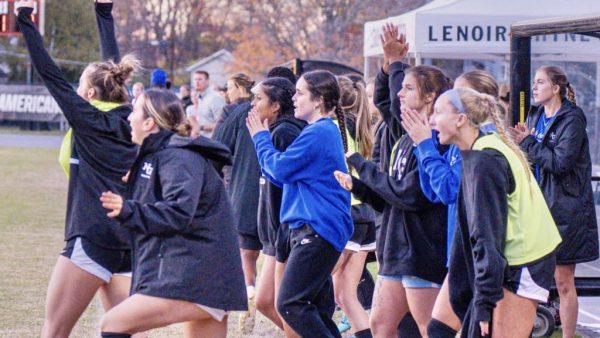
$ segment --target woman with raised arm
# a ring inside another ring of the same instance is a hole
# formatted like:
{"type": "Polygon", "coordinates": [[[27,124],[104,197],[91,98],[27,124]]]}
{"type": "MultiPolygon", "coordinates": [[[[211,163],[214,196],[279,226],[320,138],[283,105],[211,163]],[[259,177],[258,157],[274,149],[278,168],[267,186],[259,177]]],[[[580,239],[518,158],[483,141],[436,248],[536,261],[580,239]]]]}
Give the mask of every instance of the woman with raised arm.
{"type": "MultiPolygon", "coordinates": [[[[366,160],[358,153],[349,154],[348,161],[357,172],[360,178],[354,178],[349,175],[336,172],[336,176],[341,185],[351,192],[360,200],[371,205],[375,210],[383,213],[383,221],[377,243],[377,252],[380,266],[370,319],[371,329],[374,337],[388,337],[396,334],[396,329],[403,318],[410,311],[416,322],[423,337],[427,337],[427,326],[431,318],[432,309],[437,295],[446,274],[445,259],[446,255],[446,225],[447,209],[440,203],[434,203],[428,200],[419,184],[419,168],[414,152],[414,143],[408,135],[403,135],[394,147],[390,163],[389,172],[382,172],[375,163],[366,160]]],[[[439,95],[451,87],[451,82],[440,69],[430,66],[418,66],[409,69],[403,79],[402,88],[398,93],[402,110],[414,110],[416,114],[425,118],[432,114],[434,102],[439,95]]]]}
{"type": "Polygon", "coordinates": [[[524,338],[530,336],[538,303],[547,301],[555,264],[554,251],[561,240],[540,190],[531,174],[527,160],[516,144],[506,137],[503,126],[499,119],[498,104],[494,97],[463,88],[447,91],[436,101],[434,113],[430,120],[432,126],[439,134],[440,144],[453,144],[461,150],[462,160],[462,178],[457,200],[456,228],[450,258],[448,280],[452,307],[463,322],[461,337],[479,337],[483,336],[524,338]],[[480,127],[491,119],[496,123],[497,133],[484,134],[480,127]]]}
{"type": "Polygon", "coordinates": [[[560,299],[560,315],[564,338],[574,337],[577,321],[578,303],[574,277],[576,264],[595,260],[599,257],[598,230],[591,181],[592,164],[590,156],[586,117],[581,108],[576,105],[574,90],[563,70],[552,66],[544,66],[537,70],[532,88],[534,101],[540,107],[535,107],[529,115],[525,124],[520,124],[511,129],[512,136],[529,157],[534,166],[535,176],[543,192],[563,240],[556,253],[556,266],[555,278],[560,299]]]}
{"type": "Polygon", "coordinates": [[[49,283],[46,304],[46,313],[42,337],[67,337],[77,321],[98,290],[103,307],[107,311],[127,297],[129,292],[130,278],[114,274],[131,272],[130,248],[127,236],[118,226],[116,222],[108,218],[104,210],[97,202],[98,195],[105,189],[121,192],[126,188],[121,179],[126,174],[134,160],[137,148],[131,141],[130,129],[126,119],[131,111],[127,88],[125,83],[132,73],[141,67],[139,61],[131,56],[125,56],[121,61],[115,38],[112,15],[112,1],[99,1],[95,5],[104,62],[95,62],[86,67],[80,79],[77,91],[73,89],[46,51],[41,36],[31,21],[34,1],[17,1],[18,24],[25,40],[35,69],[58,104],[71,127],[61,149],[60,161],[69,176],[69,185],[65,237],[66,244],[55,266],[49,283]]]}
{"type": "Polygon", "coordinates": [[[204,137],[193,139],[188,137],[191,130],[180,102],[176,95],[167,90],[151,89],[140,96],[129,118],[132,129],[132,141],[140,146],[140,151],[132,167],[125,198],[111,192],[104,192],[100,199],[104,207],[110,210],[108,216],[118,220],[131,236],[134,260],[131,296],[105,314],[101,323],[102,337],[127,337],[131,334],[184,321],[185,337],[226,337],[228,312],[245,310],[247,306],[240,255],[238,250],[232,210],[226,191],[213,163],[231,164],[230,153],[224,145],[204,137]]]}
{"type": "MultiPolygon", "coordinates": [[[[427,118],[423,118],[409,110],[402,113],[402,125],[416,145],[415,154],[419,163],[420,186],[429,200],[433,202],[441,202],[448,206],[447,239],[447,260],[448,262],[455,229],[456,215],[456,202],[461,179],[461,158],[460,149],[454,145],[450,145],[448,150],[443,154],[438,153],[440,146],[436,131],[432,132],[427,118]]],[[[432,315],[432,319],[428,326],[428,333],[430,337],[445,338],[453,338],[461,327],[461,323],[452,308],[449,297],[448,278],[446,277],[436,301],[432,315]]],[[[454,83],[454,88],[470,88],[482,93],[498,97],[498,85],[490,73],[480,70],[475,70],[461,74],[454,83]]],[[[488,118],[489,122],[482,125],[482,132],[495,130],[495,124],[488,118]]]]}

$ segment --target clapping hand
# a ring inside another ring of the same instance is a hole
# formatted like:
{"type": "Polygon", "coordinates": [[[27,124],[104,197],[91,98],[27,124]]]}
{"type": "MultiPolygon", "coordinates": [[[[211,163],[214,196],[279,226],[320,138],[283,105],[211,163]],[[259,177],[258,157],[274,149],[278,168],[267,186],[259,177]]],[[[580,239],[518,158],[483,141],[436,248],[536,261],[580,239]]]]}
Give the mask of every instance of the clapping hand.
{"type": "Polygon", "coordinates": [[[520,122],[514,127],[510,127],[509,130],[510,137],[512,138],[515,143],[519,144],[528,136],[535,133],[535,129],[532,129],[529,133],[525,124],[521,122],[520,122]]]}
{"type": "Polygon", "coordinates": [[[17,16],[20,9],[21,8],[34,8],[35,4],[35,1],[33,0],[19,0],[15,2],[15,7],[14,11],[17,16]]]}
{"type": "Polygon", "coordinates": [[[401,124],[403,128],[408,134],[411,139],[414,143],[418,144],[427,139],[431,138],[432,134],[427,119],[414,109],[404,109],[401,114],[401,124]]]}
{"type": "Polygon", "coordinates": [[[268,120],[265,119],[265,120],[261,122],[260,119],[258,112],[256,112],[253,108],[253,110],[249,112],[248,116],[246,119],[246,125],[248,129],[251,136],[252,137],[256,134],[262,131],[268,130],[268,120]]]}
{"type": "Polygon", "coordinates": [[[382,29],[382,33],[380,36],[383,49],[384,53],[384,59],[388,61],[390,64],[398,61],[402,61],[407,54],[409,49],[409,45],[406,41],[405,34],[399,33],[398,26],[391,23],[386,23],[382,29]]]}

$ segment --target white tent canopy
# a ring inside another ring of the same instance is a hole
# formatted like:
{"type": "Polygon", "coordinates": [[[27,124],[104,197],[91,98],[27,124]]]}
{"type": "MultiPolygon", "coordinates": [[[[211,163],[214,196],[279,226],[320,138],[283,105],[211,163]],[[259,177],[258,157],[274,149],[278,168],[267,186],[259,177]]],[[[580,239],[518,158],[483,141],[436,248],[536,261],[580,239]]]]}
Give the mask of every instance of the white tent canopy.
{"type": "MultiPolygon", "coordinates": [[[[402,15],[365,23],[364,50],[365,57],[382,55],[382,50],[379,36],[383,23],[390,22],[399,25],[401,31],[405,32],[411,47],[411,56],[416,58],[465,59],[504,59],[510,50],[510,25],[516,21],[541,18],[584,15],[594,13],[600,13],[600,0],[502,0],[435,0],[430,3],[417,9],[402,15]]],[[[585,61],[596,62],[600,53],[600,39],[584,35],[574,34],[558,34],[532,38],[532,56],[547,60],[566,61],[585,61]]]]}

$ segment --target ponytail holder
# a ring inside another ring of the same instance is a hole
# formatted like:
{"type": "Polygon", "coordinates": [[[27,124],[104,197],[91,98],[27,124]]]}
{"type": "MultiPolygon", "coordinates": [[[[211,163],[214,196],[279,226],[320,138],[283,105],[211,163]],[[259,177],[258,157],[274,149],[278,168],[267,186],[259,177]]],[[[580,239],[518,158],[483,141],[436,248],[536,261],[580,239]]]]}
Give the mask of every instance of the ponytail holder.
{"type": "Polygon", "coordinates": [[[466,113],[463,105],[458,92],[456,89],[451,89],[449,90],[444,92],[441,96],[446,97],[450,102],[458,111],[460,113],[466,113]]]}

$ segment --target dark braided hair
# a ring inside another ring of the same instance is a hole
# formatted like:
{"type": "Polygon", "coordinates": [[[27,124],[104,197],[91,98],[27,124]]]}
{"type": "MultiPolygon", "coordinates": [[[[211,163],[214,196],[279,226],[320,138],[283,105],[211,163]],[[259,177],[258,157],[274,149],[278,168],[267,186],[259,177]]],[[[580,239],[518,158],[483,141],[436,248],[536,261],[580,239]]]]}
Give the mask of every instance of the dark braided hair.
{"type": "Polygon", "coordinates": [[[324,111],[321,113],[324,115],[334,110],[338,123],[345,154],[348,150],[348,143],[346,135],[346,129],[345,116],[340,105],[340,90],[335,76],[331,72],[323,70],[315,70],[303,74],[302,77],[306,82],[312,99],[315,100],[319,98],[323,98],[324,111]]]}
{"type": "Polygon", "coordinates": [[[272,103],[277,102],[279,103],[280,109],[278,113],[278,117],[294,117],[294,104],[292,98],[295,93],[295,86],[288,79],[281,77],[273,77],[265,80],[260,85],[266,95],[272,103]]]}

